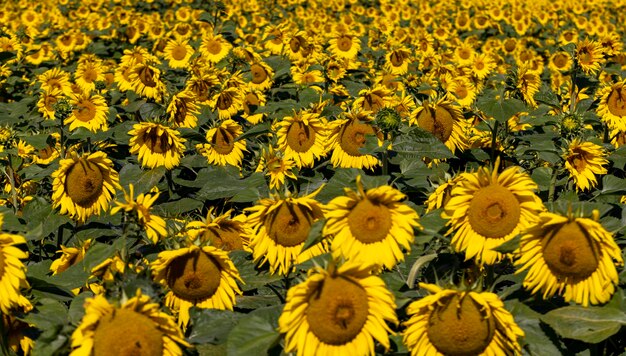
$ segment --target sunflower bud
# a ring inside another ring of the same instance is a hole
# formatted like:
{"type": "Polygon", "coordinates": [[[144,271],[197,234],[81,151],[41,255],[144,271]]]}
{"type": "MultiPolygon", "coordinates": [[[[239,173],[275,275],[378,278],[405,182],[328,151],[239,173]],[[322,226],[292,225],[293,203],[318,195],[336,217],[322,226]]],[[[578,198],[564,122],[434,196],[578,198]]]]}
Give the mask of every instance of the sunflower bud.
{"type": "Polygon", "coordinates": [[[53,104],[53,108],[55,112],[55,118],[60,120],[62,121],[64,120],[72,114],[73,109],[71,105],[68,100],[64,98],[60,98],[57,102],[53,104]]]}
{"type": "Polygon", "coordinates": [[[386,133],[396,131],[399,127],[402,120],[400,116],[395,109],[391,108],[382,108],[376,115],[376,123],[378,127],[386,133]]]}
{"type": "Polygon", "coordinates": [[[583,120],[581,116],[574,114],[563,117],[560,123],[560,128],[562,133],[569,134],[576,134],[582,129],[583,125],[583,120]]]}

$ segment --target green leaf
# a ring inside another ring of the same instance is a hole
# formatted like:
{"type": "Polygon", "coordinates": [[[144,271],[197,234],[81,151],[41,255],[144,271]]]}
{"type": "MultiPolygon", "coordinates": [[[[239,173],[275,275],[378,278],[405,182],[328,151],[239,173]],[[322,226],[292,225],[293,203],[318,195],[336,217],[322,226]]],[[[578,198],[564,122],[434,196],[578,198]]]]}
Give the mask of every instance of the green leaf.
{"type": "Polygon", "coordinates": [[[240,276],[244,283],[241,287],[242,291],[247,291],[259,288],[267,284],[283,279],[278,273],[273,275],[265,271],[260,271],[256,269],[252,260],[250,252],[240,251],[230,251],[229,256],[239,272],[240,276]]]}
{"type": "Polygon", "coordinates": [[[139,109],[139,113],[142,119],[147,120],[157,118],[159,117],[165,112],[163,107],[161,105],[154,103],[146,103],[142,105],[141,105],[139,109]]]}
{"type": "Polygon", "coordinates": [[[510,253],[514,251],[519,248],[522,236],[520,233],[510,240],[505,242],[498,246],[492,249],[494,250],[501,253],[510,253]]]}
{"type": "Polygon", "coordinates": [[[605,195],[612,194],[610,195],[620,194],[618,195],[626,194],[626,179],[616,177],[612,175],[605,175],[602,180],[602,189],[599,195],[605,195]]]}
{"type": "Polygon", "coordinates": [[[488,91],[478,99],[476,105],[482,111],[488,116],[493,117],[497,122],[504,123],[517,113],[527,111],[526,105],[520,99],[510,98],[505,99],[503,95],[498,95],[493,91],[488,91]],[[495,98],[499,96],[499,99],[495,98]]]}
{"type": "Polygon", "coordinates": [[[608,307],[595,307],[567,306],[550,311],[539,318],[552,327],[557,333],[563,337],[583,341],[589,343],[597,343],[604,340],[618,332],[622,325],[626,325],[626,313],[621,310],[608,307]]]}
{"type": "Polygon", "coordinates": [[[514,300],[505,302],[506,309],[512,313],[517,324],[524,332],[525,338],[522,340],[529,351],[531,355],[552,356],[562,355],[562,354],[555,344],[545,332],[543,328],[548,329],[545,325],[542,325],[539,319],[541,315],[522,303],[516,300],[514,300]]]}
{"type": "Polygon", "coordinates": [[[84,304],[87,298],[93,297],[93,293],[88,291],[78,294],[72,301],[70,305],[69,310],[68,316],[69,322],[75,325],[78,325],[82,319],[85,313],[84,304]]]}
{"type": "Polygon", "coordinates": [[[136,195],[148,192],[152,187],[156,186],[163,177],[167,169],[162,166],[143,171],[139,165],[127,164],[119,171],[119,179],[121,184],[126,190],[131,182],[134,186],[134,194],[136,195]]]}
{"type": "Polygon", "coordinates": [[[264,122],[253,126],[241,135],[237,137],[236,141],[244,140],[246,139],[255,137],[264,134],[271,132],[271,124],[268,120],[268,122],[264,122]]]}
{"type": "Polygon", "coordinates": [[[51,204],[41,197],[37,197],[29,202],[24,209],[24,216],[27,216],[29,221],[27,225],[28,232],[25,236],[27,240],[38,240],[46,237],[57,230],[61,225],[72,222],[67,216],[57,214],[53,209],[51,204]]]}
{"type": "Polygon", "coordinates": [[[435,159],[453,158],[454,156],[448,147],[430,133],[418,127],[416,127],[405,133],[400,135],[394,140],[393,147],[393,151],[403,158],[410,159],[420,159],[424,157],[435,159]]]}
{"type": "Polygon", "coordinates": [[[183,213],[203,208],[203,202],[190,198],[182,198],[178,200],[170,201],[157,205],[153,206],[153,213],[162,216],[166,216],[175,217],[180,215],[183,213]]]}
{"type": "Polygon", "coordinates": [[[312,224],[308,235],[304,245],[303,246],[301,251],[304,251],[323,240],[324,236],[322,234],[322,230],[326,222],[326,219],[319,219],[312,224]]]}
{"type": "Polygon", "coordinates": [[[609,160],[613,162],[613,167],[618,169],[623,170],[626,165],[626,145],[623,145],[618,148],[614,151],[613,151],[609,157],[609,160]]]}
{"type": "Polygon", "coordinates": [[[280,334],[274,328],[270,322],[258,316],[251,315],[243,318],[238,323],[231,331],[228,336],[227,343],[227,354],[231,356],[243,356],[267,354],[268,350],[280,340],[280,334]]]}
{"type": "Polygon", "coordinates": [[[43,134],[39,134],[31,135],[33,134],[23,135],[19,135],[19,137],[25,141],[27,143],[32,146],[36,149],[42,149],[48,146],[47,140],[50,135],[51,134],[45,133],[43,134]]]}
{"type": "Polygon", "coordinates": [[[189,337],[189,342],[196,344],[221,344],[226,342],[228,335],[232,329],[244,315],[230,311],[222,310],[202,309],[193,306],[190,310],[190,318],[192,327],[189,337]]]}

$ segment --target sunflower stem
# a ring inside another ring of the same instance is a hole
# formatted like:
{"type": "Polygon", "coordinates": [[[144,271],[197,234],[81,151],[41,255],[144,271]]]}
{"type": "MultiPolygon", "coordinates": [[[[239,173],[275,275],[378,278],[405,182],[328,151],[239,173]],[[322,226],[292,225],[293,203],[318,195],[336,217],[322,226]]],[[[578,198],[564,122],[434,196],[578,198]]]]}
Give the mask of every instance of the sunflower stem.
{"type": "Polygon", "coordinates": [[[495,121],[492,132],[491,149],[490,155],[491,163],[493,166],[495,164],[496,154],[496,148],[497,134],[499,125],[499,121],[495,121]]]}
{"type": "Polygon", "coordinates": [[[557,179],[558,171],[557,169],[553,169],[553,172],[551,178],[548,194],[548,203],[550,203],[550,204],[554,202],[554,198],[556,183],[557,179]]]}
{"type": "Polygon", "coordinates": [[[9,182],[11,189],[11,198],[15,213],[17,213],[19,209],[18,210],[17,199],[17,192],[14,177],[14,170],[12,164],[12,156],[10,153],[8,156],[9,164],[7,168],[4,172],[9,181],[9,182]]]}
{"type": "Polygon", "coordinates": [[[267,284],[267,287],[274,292],[279,299],[281,303],[285,303],[285,297],[271,284],[267,284]]]}

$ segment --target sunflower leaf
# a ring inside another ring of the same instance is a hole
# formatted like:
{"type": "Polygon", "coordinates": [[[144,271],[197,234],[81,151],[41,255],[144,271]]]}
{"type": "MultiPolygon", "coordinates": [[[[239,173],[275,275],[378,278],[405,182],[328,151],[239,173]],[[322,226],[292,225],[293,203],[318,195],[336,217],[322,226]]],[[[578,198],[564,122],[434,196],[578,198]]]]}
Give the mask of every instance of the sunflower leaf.
{"type": "Polygon", "coordinates": [[[500,97],[495,99],[497,93],[490,91],[481,96],[476,103],[477,107],[488,116],[493,117],[497,122],[504,123],[509,119],[516,114],[527,110],[526,106],[523,101],[513,98],[504,99],[503,95],[497,95],[500,97]]]}
{"type": "Polygon", "coordinates": [[[522,236],[523,235],[519,234],[518,235],[507,241],[492,250],[502,253],[510,253],[514,251],[518,248],[519,248],[522,236]]]}
{"type": "Polygon", "coordinates": [[[227,354],[234,356],[243,356],[267,354],[269,349],[277,343],[280,339],[280,335],[269,321],[261,317],[254,315],[250,315],[239,320],[239,322],[229,333],[227,341],[227,354]]]}
{"type": "Polygon", "coordinates": [[[324,237],[322,233],[322,230],[326,222],[326,219],[319,219],[312,224],[307,238],[302,248],[302,252],[323,240],[324,237]]]}
{"type": "Polygon", "coordinates": [[[216,345],[225,343],[228,335],[232,329],[245,314],[236,313],[232,311],[223,310],[201,309],[193,306],[190,310],[190,319],[193,325],[202,326],[200,327],[193,327],[189,336],[189,342],[196,344],[212,344],[216,345]]]}
{"type": "Polygon", "coordinates": [[[539,318],[554,329],[557,333],[563,337],[583,341],[589,343],[597,343],[604,340],[618,332],[623,325],[626,325],[626,313],[618,309],[607,307],[595,307],[567,306],[550,311],[539,318]]]}

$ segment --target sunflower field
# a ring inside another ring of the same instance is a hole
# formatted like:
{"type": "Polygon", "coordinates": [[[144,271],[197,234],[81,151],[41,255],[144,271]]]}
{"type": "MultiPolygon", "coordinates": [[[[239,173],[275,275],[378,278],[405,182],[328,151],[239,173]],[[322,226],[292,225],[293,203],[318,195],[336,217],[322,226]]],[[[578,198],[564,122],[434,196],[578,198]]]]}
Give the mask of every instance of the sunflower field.
{"type": "Polygon", "coordinates": [[[622,355],[626,349],[626,27],[626,0],[416,0],[2,0],[0,19],[0,354],[6,355],[622,355]]]}

